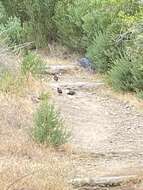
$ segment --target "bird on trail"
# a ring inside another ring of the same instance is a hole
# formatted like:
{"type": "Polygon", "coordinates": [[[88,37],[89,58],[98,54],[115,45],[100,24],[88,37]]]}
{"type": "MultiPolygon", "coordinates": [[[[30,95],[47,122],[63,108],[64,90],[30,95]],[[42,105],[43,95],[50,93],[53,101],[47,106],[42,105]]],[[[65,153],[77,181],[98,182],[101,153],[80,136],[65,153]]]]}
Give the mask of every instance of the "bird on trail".
{"type": "Polygon", "coordinates": [[[63,93],[61,88],[57,87],[57,91],[59,95],[63,93]]]}
{"type": "Polygon", "coordinates": [[[57,75],[58,74],[54,74],[53,80],[54,79],[56,81],[60,80],[59,79],[57,75]]]}
{"type": "Polygon", "coordinates": [[[76,94],[76,92],[72,90],[69,88],[68,87],[68,91],[67,94],[72,96],[76,94]]]}

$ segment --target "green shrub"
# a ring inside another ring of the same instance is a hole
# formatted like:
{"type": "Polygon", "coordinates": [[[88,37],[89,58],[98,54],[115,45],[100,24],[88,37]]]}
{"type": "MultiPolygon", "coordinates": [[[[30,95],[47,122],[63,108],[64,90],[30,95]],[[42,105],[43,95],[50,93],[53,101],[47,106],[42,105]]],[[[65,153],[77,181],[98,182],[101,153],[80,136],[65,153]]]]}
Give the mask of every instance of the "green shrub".
{"type": "Polygon", "coordinates": [[[94,40],[91,45],[87,48],[87,57],[89,57],[91,59],[92,63],[92,67],[98,71],[103,73],[109,70],[111,67],[113,63],[112,59],[116,56],[114,55],[116,48],[114,46],[111,38],[109,34],[104,32],[105,33],[99,32],[96,36],[94,40]]]}
{"type": "Polygon", "coordinates": [[[121,57],[123,58],[119,58],[115,61],[114,65],[109,73],[110,82],[113,87],[115,90],[130,91],[130,90],[133,91],[134,89],[133,85],[134,81],[132,72],[133,64],[127,57],[121,57]]]}
{"type": "Polygon", "coordinates": [[[69,135],[65,129],[64,126],[63,121],[60,117],[59,113],[55,110],[54,106],[50,104],[46,101],[43,101],[35,116],[34,125],[35,125],[34,127],[33,134],[36,141],[40,143],[45,144],[56,146],[64,144],[67,140],[69,136],[69,135]]]}
{"type": "Polygon", "coordinates": [[[133,91],[138,93],[139,95],[143,90],[143,60],[141,55],[137,57],[133,57],[125,55],[127,56],[119,58],[114,62],[114,65],[109,73],[110,82],[114,89],[118,90],[129,91],[133,91]]]}
{"type": "Polygon", "coordinates": [[[3,23],[7,22],[6,21],[6,12],[4,7],[1,1],[0,2],[0,24],[3,23]]]}
{"type": "Polygon", "coordinates": [[[10,17],[7,21],[6,24],[0,24],[0,32],[4,34],[2,35],[7,39],[7,43],[12,44],[21,44],[23,41],[23,28],[21,27],[21,23],[19,18],[15,17],[14,18],[10,17]]]}
{"type": "Polygon", "coordinates": [[[22,25],[26,25],[24,27],[28,36],[29,37],[27,37],[29,41],[35,41],[36,48],[37,47],[42,47],[47,45],[47,41],[48,39],[50,40],[54,38],[55,38],[55,32],[56,32],[53,21],[52,16],[53,18],[54,14],[55,5],[58,0],[12,0],[1,0],[7,12],[7,15],[10,17],[18,17],[21,21],[22,25]],[[31,31],[30,32],[30,33],[27,32],[31,31]]]}
{"type": "Polygon", "coordinates": [[[87,10],[86,4],[84,4],[82,0],[80,1],[70,0],[72,1],[66,0],[62,1],[59,1],[56,6],[55,11],[54,21],[57,29],[57,32],[58,38],[62,43],[70,48],[80,50],[78,49],[82,48],[82,40],[81,42],[83,30],[82,29],[82,18],[83,14],[87,14],[86,13],[86,8],[87,10]],[[85,10],[85,13],[84,12],[85,10]]]}
{"type": "Polygon", "coordinates": [[[21,19],[19,20],[23,20],[22,21],[26,19],[27,17],[25,10],[24,1],[25,0],[1,0],[2,3],[5,8],[7,16],[10,17],[17,17],[21,19]]]}
{"type": "Polygon", "coordinates": [[[29,72],[33,74],[33,75],[42,74],[43,70],[44,72],[45,65],[44,61],[37,55],[35,53],[29,52],[28,54],[24,56],[21,66],[21,70],[24,75],[28,74],[29,72]]]}
{"type": "Polygon", "coordinates": [[[143,59],[141,54],[139,58],[138,56],[138,59],[135,59],[135,62],[132,69],[133,81],[133,85],[134,91],[143,91],[143,59]]]}

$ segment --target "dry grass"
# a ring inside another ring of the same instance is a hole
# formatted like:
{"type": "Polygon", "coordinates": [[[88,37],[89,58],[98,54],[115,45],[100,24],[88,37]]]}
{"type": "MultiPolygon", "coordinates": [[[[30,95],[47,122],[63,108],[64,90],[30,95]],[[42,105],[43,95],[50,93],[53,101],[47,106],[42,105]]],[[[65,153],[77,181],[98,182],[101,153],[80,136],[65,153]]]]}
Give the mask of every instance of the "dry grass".
{"type": "Polygon", "coordinates": [[[75,62],[78,58],[79,60],[80,55],[77,53],[71,52],[70,50],[63,46],[56,44],[58,43],[52,43],[54,44],[50,44],[49,43],[48,48],[42,49],[40,51],[39,49],[37,53],[43,57],[41,58],[44,58],[48,64],[67,64],[75,62]]]}
{"type": "MultiPolygon", "coordinates": [[[[67,182],[69,170],[71,171],[69,160],[69,157],[65,155],[63,157],[63,153],[57,152],[49,147],[40,146],[33,141],[30,133],[33,126],[33,115],[38,105],[37,103],[33,102],[32,97],[40,96],[41,93],[49,93],[49,90],[45,84],[41,79],[37,80],[30,75],[22,81],[17,88],[16,83],[10,81],[10,85],[6,86],[5,91],[0,91],[0,190],[67,190],[71,189],[67,182]]],[[[0,58],[3,58],[2,63],[11,73],[11,68],[17,68],[15,65],[15,61],[8,55],[5,50],[5,53],[0,55],[0,58]]],[[[3,84],[7,83],[7,81],[3,81],[3,84]]]]}
{"type": "Polygon", "coordinates": [[[3,67],[5,69],[15,73],[16,71],[17,73],[19,69],[20,57],[15,55],[11,52],[10,48],[5,45],[5,44],[1,42],[1,38],[0,40],[0,67],[3,67]]]}
{"type": "Polygon", "coordinates": [[[12,183],[12,186],[8,189],[13,190],[19,190],[23,189],[30,190],[64,190],[70,189],[66,182],[65,177],[67,174],[69,168],[70,168],[68,159],[65,155],[62,159],[59,153],[57,153],[49,147],[49,148],[37,145],[32,139],[29,134],[32,123],[33,113],[36,107],[31,100],[28,100],[24,97],[20,97],[7,95],[7,98],[1,95],[0,100],[0,158],[0,189],[7,190],[12,183]]]}

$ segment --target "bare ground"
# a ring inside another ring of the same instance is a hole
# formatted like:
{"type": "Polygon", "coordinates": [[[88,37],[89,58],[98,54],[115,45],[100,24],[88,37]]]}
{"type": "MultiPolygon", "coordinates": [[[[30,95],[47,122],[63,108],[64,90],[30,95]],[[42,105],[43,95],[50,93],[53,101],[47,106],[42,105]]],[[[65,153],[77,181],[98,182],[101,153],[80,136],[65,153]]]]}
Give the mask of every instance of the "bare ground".
{"type": "MultiPolygon", "coordinates": [[[[123,95],[115,95],[109,88],[102,84],[102,82],[101,77],[88,72],[80,68],[67,71],[61,75],[58,82],[53,81],[52,76],[46,75],[39,81],[34,80],[31,76],[28,81],[27,87],[23,96],[7,95],[1,94],[0,97],[0,189],[5,190],[57,190],[70,189],[67,183],[70,179],[77,178],[107,176],[111,176],[130,175],[134,174],[142,176],[143,168],[143,147],[142,143],[143,131],[143,113],[137,109],[137,105],[142,106],[142,103],[137,100],[133,101],[131,98],[136,99],[131,94],[128,99],[123,95]],[[70,142],[62,147],[58,151],[54,150],[50,147],[45,147],[37,145],[32,139],[30,135],[30,131],[33,125],[32,120],[34,113],[39,104],[33,101],[33,97],[38,96],[42,91],[47,92],[51,92],[52,96],[52,100],[60,111],[65,120],[65,125],[71,132],[71,138],[70,142]],[[66,93],[69,83],[75,89],[77,95],[69,96],[66,93]],[[89,84],[101,83],[93,88],[84,88],[84,83],[89,84]],[[56,86],[61,86],[64,95],[59,96],[56,91],[56,86]],[[83,82],[80,88],[79,82],[83,82]]],[[[43,51],[39,54],[51,65],[66,65],[75,64],[76,55],[70,58],[66,55],[64,59],[58,53],[51,56],[46,55],[43,51]]],[[[128,187],[119,187],[119,189],[140,189],[135,185],[132,184],[128,187]]]]}
{"type": "MultiPolygon", "coordinates": [[[[66,88],[67,87],[63,86],[63,95],[61,96],[56,95],[56,91],[54,97],[55,101],[64,117],[68,125],[71,129],[72,137],[71,141],[72,147],[74,152],[86,155],[90,155],[87,160],[83,159],[81,162],[81,164],[83,160],[84,170],[84,175],[95,175],[95,173],[106,174],[118,174],[126,172],[135,172],[135,170],[139,172],[139,167],[141,172],[143,164],[142,160],[143,152],[142,154],[143,146],[142,142],[143,136],[143,114],[136,109],[133,105],[126,101],[123,101],[111,95],[110,90],[102,85],[101,86],[91,90],[77,89],[76,91],[76,95],[71,97],[66,94],[66,88]]],[[[87,82],[93,81],[96,83],[96,79],[86,76],[88,75],[84,71],[80,70],[79,74],[67,74],[60,77],[60,80],[57,85],[62,86],[65,82],[71,84],[72,81],[76,87],[77,81],[85,81],[85,77],[87,82]]],[[[78,165],[80,168],[80,163],[78,165]]],[[[75,168],[78,170],[78,167],[75,168]]],[[[75,173],[78,175],[78,172],[75,173]]],[[[98,81],[99,84],[99,78],[98,81]]]]}

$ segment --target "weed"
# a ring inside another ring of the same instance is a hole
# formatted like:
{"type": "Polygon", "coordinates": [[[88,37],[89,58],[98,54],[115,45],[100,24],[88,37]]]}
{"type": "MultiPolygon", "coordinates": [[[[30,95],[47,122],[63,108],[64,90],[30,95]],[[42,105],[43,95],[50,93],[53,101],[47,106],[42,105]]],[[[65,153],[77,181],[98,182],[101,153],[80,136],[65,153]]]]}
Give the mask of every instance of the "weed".
{"type": "Polygon", "coordinates": [[[32,73],[33,75],[40,74],[43,72],[43,71],[45,67],[45,65],[42,59],[37,55],[31,52],[27,52],[29,53],[24,57],[22,62],[21,67],[22,74],[27,75],[25,74],[32,73]]]}
{"type": "Polygon", "coordinates": [[[34,124],[35,124],[33,132],[34,137],[37,142],[44,144],[44,143],[47,144],[51,145],[56,146],[63,144],[66,142],[69,136],[69,135],[65,128],[64,129],[64,124],[59,114],[59,112],[57,112],[54,106],[54,105],[48,103],[47,101],[43,101],[36,113],[35,115],[34,124]]]}
{"type": "Polygon", "coordinates": [[[9,71],[5,71],[1,74],[0,79],[0,91],[2,91],[4,93],[9,93],[13,94],[11,93],[20,94],[18,93],[22,92],[22,88],[24,84],[24,78],[20,76],[16,77],[10,72],[9,71]]]}

